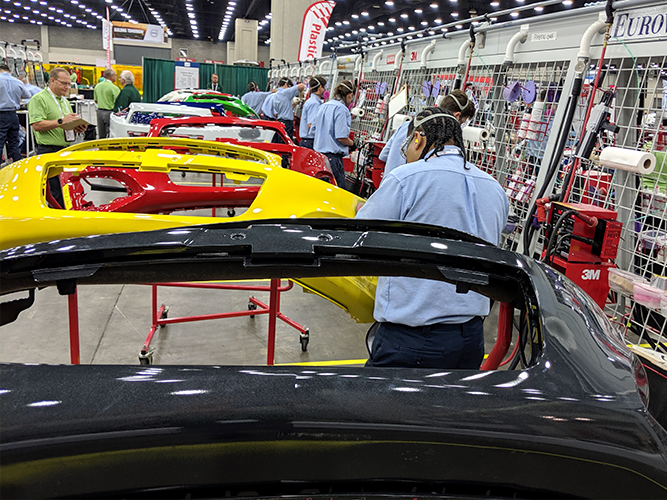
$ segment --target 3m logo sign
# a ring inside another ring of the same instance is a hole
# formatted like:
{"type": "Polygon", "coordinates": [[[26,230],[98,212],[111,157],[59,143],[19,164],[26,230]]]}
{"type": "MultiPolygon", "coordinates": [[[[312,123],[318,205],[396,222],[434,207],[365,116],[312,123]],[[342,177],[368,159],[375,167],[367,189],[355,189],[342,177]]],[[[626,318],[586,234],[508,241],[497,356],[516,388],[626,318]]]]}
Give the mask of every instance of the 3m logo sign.
{"type": "Polygon", "coordinates": [[[584,269],[582,273],[582,277],[581,275],[582,280],[599,280],[600,278],[600,271],[598,268],[597,270],[591,269],[584,269]]]}

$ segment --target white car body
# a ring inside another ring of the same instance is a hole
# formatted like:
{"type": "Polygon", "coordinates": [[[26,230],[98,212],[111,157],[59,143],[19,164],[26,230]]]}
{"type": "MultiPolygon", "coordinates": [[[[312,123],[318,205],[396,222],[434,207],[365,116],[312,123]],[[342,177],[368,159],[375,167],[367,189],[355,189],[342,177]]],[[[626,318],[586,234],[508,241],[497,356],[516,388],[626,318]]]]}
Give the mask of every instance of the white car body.
{"type": "Polygon", "coordinates": [[[150,127],[150,120],[156,118],[182,117],[185,116],[213,116],[211,109],[189,106],[164,104],[142,103],[132,103],[129,107],[129,111],[125,114],[111,114],[110,119],[109,137],[113,138],[128,137],[143,137],[148,134],[150,127]]]}

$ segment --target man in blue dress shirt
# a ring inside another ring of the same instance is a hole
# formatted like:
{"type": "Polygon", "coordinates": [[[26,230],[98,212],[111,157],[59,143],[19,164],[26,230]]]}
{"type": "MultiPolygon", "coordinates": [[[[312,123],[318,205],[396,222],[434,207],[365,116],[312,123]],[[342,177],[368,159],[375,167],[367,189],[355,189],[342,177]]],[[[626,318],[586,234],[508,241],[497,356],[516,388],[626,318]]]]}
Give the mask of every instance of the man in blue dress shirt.
{"type": "Polygon", "coordinates": [[[313,149],[314,135],[313,125],[319,109],[322,104],[322,96],[326,89],[326,80],[321,76],[315,76],[310,79],[309,85],[310,87],[310,97],[303,106],[299,130],[300,142],[299,146],[313,149]]]}
{"type": "Polygon", "coordinates": [[[20,107],[21,103],[21,99],[29,99],[31,95],[22,82],[12,76],[7,65],[0,63],[0,153],[6,144],[7,150],[7,160],[9,163],[21,160],[19,133],[20,127],[18,116],[16,112],[20,107]]]}
{"type": "MultiPolygon", "coordinates": [[[[494,245],[498,244],[509,213],[508,200],[501,186],[496,180],[467,161],[460,125],[452,113],[430,106],[417,115],[402,146],[407,163],[396,168],[385,176],[379,188],[359,211],[356,218],[394,220],[432,224],[459,230],[479,237],[494,245]]],[[[455,285],[438,281],[406,277],[379,277],[375,298],[374,317],[377,322],[369,331],[369,337],[375,332],[367,366],[392,366],[449,369],[479,369],[484,355],[483,317],[489,314],[490,300],[475,292],[457,293],[455,285]]]]}

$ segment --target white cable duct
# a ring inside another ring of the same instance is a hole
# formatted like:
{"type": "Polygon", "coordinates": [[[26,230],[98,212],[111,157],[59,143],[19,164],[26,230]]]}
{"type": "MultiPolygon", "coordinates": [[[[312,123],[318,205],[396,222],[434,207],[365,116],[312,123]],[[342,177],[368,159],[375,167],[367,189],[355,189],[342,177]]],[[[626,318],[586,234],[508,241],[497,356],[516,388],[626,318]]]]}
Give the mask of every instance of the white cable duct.
{"type": "Polygon", "coordinates": [[[282,69],[281,73],[281,77],[288,77],[289,75],[289,64],[288,64],[282,69]]]}
{"type": "Polygon", "coordinates": [[[516,33],[512,37],[508,43],[505,55],[503,65],[514,64],[514,55],[516,47],[519,42],[524,44],[527,39],[529,26],[528,24],[525,24],[520,27],[520,31],[516,33]]]}
{"type": "Polygon", "coordinates": [[[382,57],[384,50],[382,49],[373,57],[372,66],[372,70],[377,71],[379,71],[378,66],[379,59],[382,57]]]}
{"type": "Polygon", "coordinates": [[[326,59],[322,61],[321,62],[319,66],[319,74],[325,75],[325,66],[326,68],[326,72],[329,72],[331,68],[332,64],[332,60],[330,59],[326,59]]]}
{"type": "Polygon", "coordinates": [[[363,60],[363,55],[360,54],[356,56],[354,66],[354,73],[357,74],[358,74],[363,60]]]}
{"type": "Polygon", "coordinates": [[[590,59],[590,46],[594,35],[599,33],[600,34],[604,33],[606,29],[606,16],[605,12],[601,12],[597,21],[594,22],[586,31],[582,37],[579,50],[577,54],[577,59],[590,59]]]}
{"type": "Polygon", "coordinates": [[[421,69],[426,68],[426,60],[428,56],[434,52],[436,43],[436,40],[432,40],[426,48],[422,51],[421,58],[421,62],[420,67],[421,69]]]}
{"type": "Polygon", "coordinates": [[[404,53],[402,47],[397,53],[395,56],[394,69],[399,69],[401,65],[404,53]]]}
{"type": "Polygon", "coordinates": [[[460,66],[464,66],[466,63],[466,55],[467,51],[470,47],[470,41],[468,38],[466,41],[462,43],[459,49],[458,54],[457,65],[460,66]]]}
{"type": "Polygon", "coordinates": [[[294,77],[298,78],[299,74],[299,70],[300,68],[298,65],[292,68],[291,67],[290,73],[289,75],[291,79],[294,79],[294,77]]]}

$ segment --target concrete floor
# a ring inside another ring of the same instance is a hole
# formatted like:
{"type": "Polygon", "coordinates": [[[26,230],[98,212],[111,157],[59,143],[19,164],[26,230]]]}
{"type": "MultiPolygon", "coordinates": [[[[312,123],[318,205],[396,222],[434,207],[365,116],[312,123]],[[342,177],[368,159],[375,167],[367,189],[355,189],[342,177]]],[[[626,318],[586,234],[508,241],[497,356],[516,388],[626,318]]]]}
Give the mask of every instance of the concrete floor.
{"type": "MultiPolygon", "coordinates": [[[[80,361],[84,364],[139,364],[138,356],[151,327],[151,287],[139,285],[110,285],[106,286],[81,286],[78,290],[78,307],[80,331],[80,361]]],[[[370,324],[359,324],[338,306],[295,285],[290,291],[281,294],[281,311],[290,318],[310,329],[310,339],[306,353],[301,350],[298,331],[281,321],[276,322],[275,364],[298,363],[363,365],[367,358],[365,337],[370,324]]],[[[154,364],[264,365],[267,359],[268,314],[244,317],[173,324],[159,328],[151,343],[154,364]]],[[[0,327],[0,362],[65,364],[70,362],[70,351],[67,298],[59,295],[55,287],[36,292],[35,305],[21,313],[16,322],[0,327]]],[[[236,311],[247,311],[249,294],[268,304],[268,292],[256,292],[159,287],[158,302],[169,306],[169,318],[236,311]]],[[[210,178],[207,174],[187,173],[185,177],[175,172],[169,175],[177,184],[210,185],[210,178]]],[[[487,354],[492,349],[497,333],[497,314],[493,313],[485,322],[487,354]]],[[[87,199],[98,205],[109,202],[120,194],[87,190],[87,199]]],[[[187,215],[211,216],[209,210],[187,211],[187,215]]],[[[227,217],[227,209],[218,209],[216,214],[223,222],[227,217]]],[[[0,298],[3,301],[18,298],[26,294],[13,294],[0,298]]],[[[115,181],[95,180],[97,184],[118,185],[115,181]]],[[[267,286],[269,281],[256,284],[267,286]]],[[[239,215],[245,209],[237,209],[239,215]]]]}
{"type": "MultiPolygon", "coordinates": [[[[80,358],[82,364],[139,364],[138,356],[151,327],[151,287],[139,285],[109,285],[105,286],[82,286],[77,290],[80,333],[80,358]]],[[[310,340],[306,352],[302,351],[299,342],[299,332],[281,321],[276,322],[275,364],[300,363],[362,365],[367,358],[365,336],[370,324],[355,322],[342,308],[295,285],[292,289],[281,294],[281,311],[291,319],[309,328],[310,340]]],[[[173,324],[159,328],[152,341],[153,364],[262,365],[267,362],[268,314],[242,317],[173,324]]],[[[55,287],[37,291],[34,306],[21,313],[16,321],[0,328],[0,362],[67,364],[70,360],[67,297],[59,295],[55,287]]],[[[158,287],[158,304],[168,304],[170,318],[194,315],[247,310],[249,294],[268,304],[268,292],[258,292],[158,287]]],[[[490,352],[495,340],[497,325],[496,314],[494,310],[486,322],[486,353],[490,352]]],[[[17,298],[26,294],[11,294],[2,300],[17,298]]]]}

